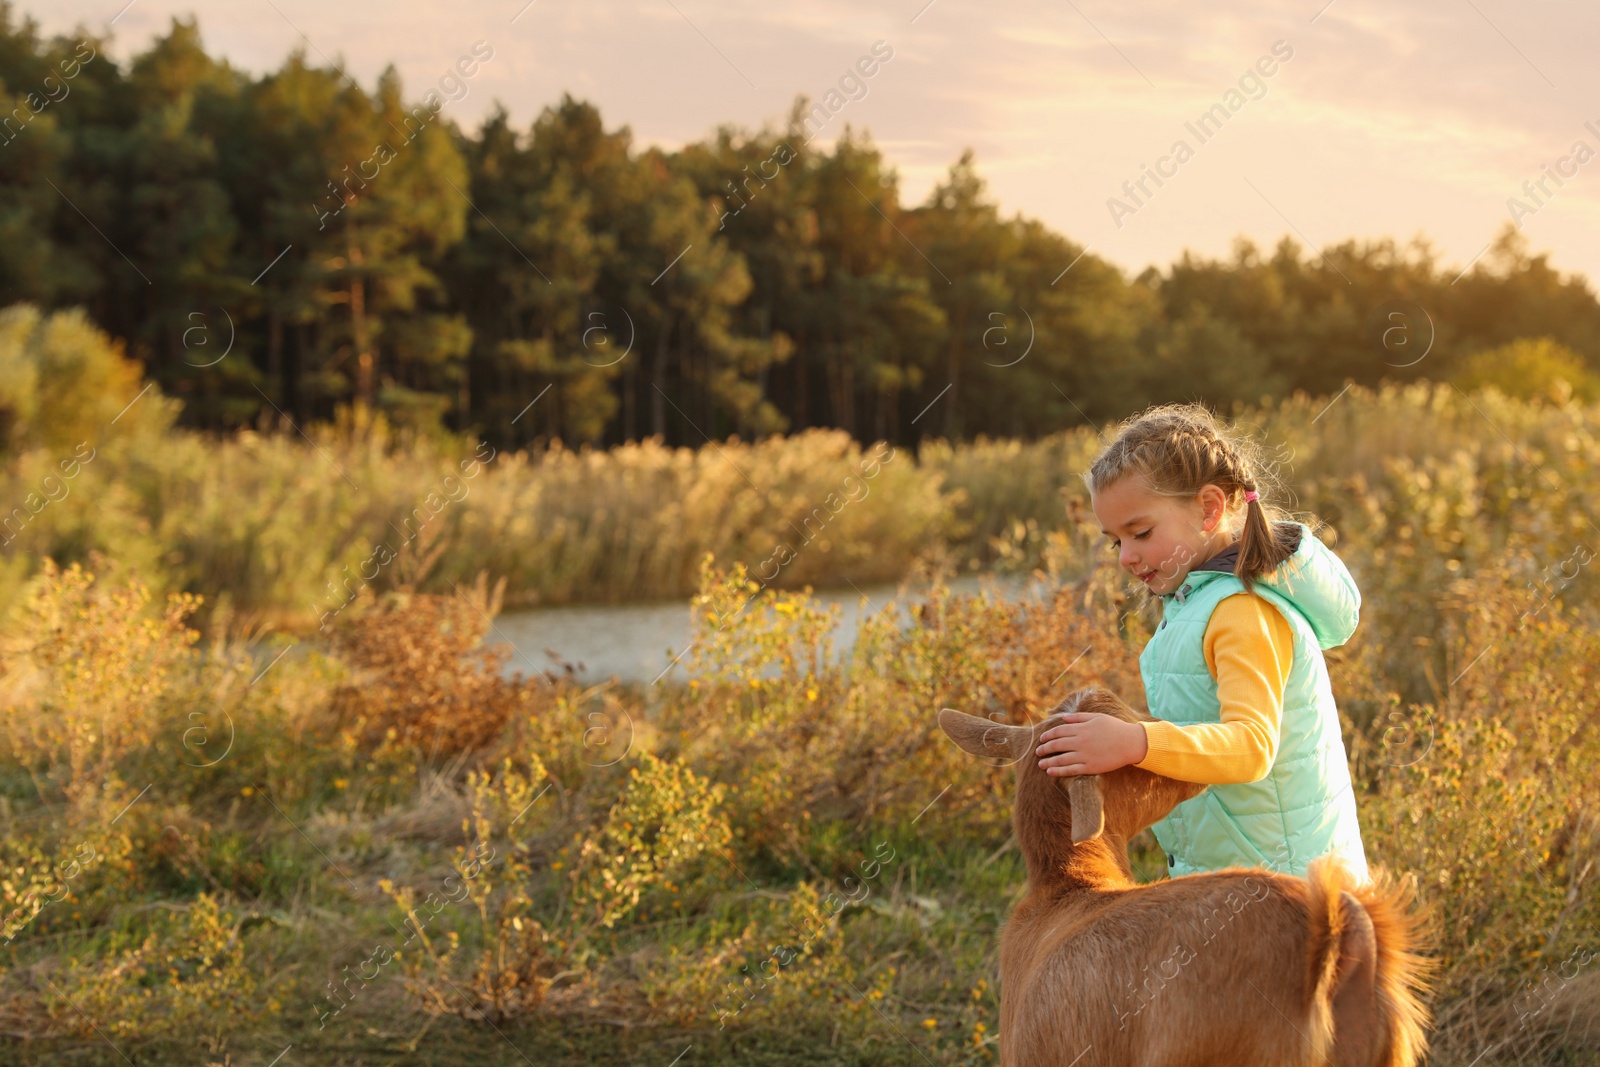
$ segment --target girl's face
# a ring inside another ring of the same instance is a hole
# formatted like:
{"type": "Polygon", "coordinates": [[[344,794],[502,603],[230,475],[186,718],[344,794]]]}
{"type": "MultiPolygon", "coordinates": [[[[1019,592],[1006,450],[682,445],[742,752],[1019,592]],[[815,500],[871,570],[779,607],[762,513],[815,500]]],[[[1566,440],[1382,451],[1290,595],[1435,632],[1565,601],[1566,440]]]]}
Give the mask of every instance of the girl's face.
{"type": "Polygon", "coordinates": [[[1176,590],[1191,568],[1224,548],[1228,540],[1220,522],[1226,497],[1220,488],[1208,484],[1192,499],[1159,495],[1149,491],[1142,477],[1130,476],[1117,480],[1090,500],[1104,532],[1119,550],[1119,566],[1145,583],[1152,593],[1160,596],[1176,590]]]}

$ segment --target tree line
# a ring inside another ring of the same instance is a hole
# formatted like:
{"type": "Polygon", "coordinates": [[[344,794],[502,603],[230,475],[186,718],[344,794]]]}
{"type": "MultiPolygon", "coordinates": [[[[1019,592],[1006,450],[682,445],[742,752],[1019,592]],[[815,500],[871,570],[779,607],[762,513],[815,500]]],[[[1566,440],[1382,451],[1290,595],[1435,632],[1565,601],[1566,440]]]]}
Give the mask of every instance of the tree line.
{"type": "Polygon", "coordinates": [[[601,446],[658,434],[672,445],[836,425],[861,438],[911,443],[921,436],[1029,436],[1125,414],[1155,400],[1198,398],[1222,407],[1295,392],[1334,394],[1346,384],[1450,376],[1475,355],[1520,338],[1548,337],[1564,356],[1600,369],[1600,305],[1584,278],[1555,272],[1509,222],[1467,272],[1444,267],[1425,239],[1355,241],[1309,250],[1286,237],[1268,252],[1241,238],[1225,260],[1193,256],[1132,276],[1035,220],[1001,215],[967,150],[921,205],[901,204],[897,172],[867,136],[799,96],[782,129],[724,127],[678,151],[634,147],[629,127],[607,129],[596,107],[567,95],[520,130],[498,104],[476,131],[462,130],[449,112],[495,55],[491,43],[476,42],[415,100],[391,66],[370,90],[296,51],[275,72],[253,77],[206,53],[195,20],[179,20],[124,66],[107,56],[107,40],[85,32],[48,39],[0,3],[0,302],[85,308],[183,408],[183,422],[204,429],[301,425],[364,406],[400,424],[474,432],[504,448],[552,438],[601,446]]]}

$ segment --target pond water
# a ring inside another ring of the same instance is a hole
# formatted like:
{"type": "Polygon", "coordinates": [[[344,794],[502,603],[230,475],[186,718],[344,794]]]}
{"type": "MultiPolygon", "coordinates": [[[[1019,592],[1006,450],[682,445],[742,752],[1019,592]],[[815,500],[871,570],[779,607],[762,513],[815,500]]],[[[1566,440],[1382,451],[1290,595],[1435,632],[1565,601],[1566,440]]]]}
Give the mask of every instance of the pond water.
{"type": "MultiPolygon", "coordinates": [[[[579,680],[592,683],[614,676],[624,683],[650,683],[656,680],[683,681],[687,676],[681,658],[690,640],[690,611],[687,600],[632,604],[552,607],[503,613],[496,621],[489,640],[512,648],[507,670],[529,673],[546,670],[561,671],[561,660],[574,665],[579,680]]],[[[839,605],[839,617],[833,634],[836,657],[853,644],[862,617],[890,609],[891,602],[902,626],[910,622],[909,606],[926,601],[926,595],[912,589],[899,601],[895,585],[877,585],[813,592],[813,601],[820,607],[839,605]]],[[[1027,579],[989,575],[954,578],[948,583],[953,593],[977,594],[987,587],[1008,600],[1037,595],[1040,587],[1027,579]]]]}

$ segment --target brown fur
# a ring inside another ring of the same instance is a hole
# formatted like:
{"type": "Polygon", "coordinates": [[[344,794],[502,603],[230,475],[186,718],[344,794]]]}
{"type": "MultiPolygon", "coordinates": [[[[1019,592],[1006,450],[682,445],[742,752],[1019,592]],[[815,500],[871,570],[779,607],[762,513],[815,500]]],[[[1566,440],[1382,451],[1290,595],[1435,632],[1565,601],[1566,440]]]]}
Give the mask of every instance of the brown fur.
{"type": "MultiPolygon", "coordinates": [[[[1238,867],[1139,886],[1127,862],[1127,840],[1205,788],[1128,766],[1103,775],[1054,777],[1039,769],[1034,751],[1050,720],[1031,726],[1002,725],[945,708],[939,725],[967,752],[1006,759],[1016,767],[1015,833],[1028,870],[1027,892],[1008,918],[1000,940],[1001,1067],[1132,1067],[1413,1067],[1426,1049],[1427,1010],[1420,995],[1433,962],[1415,953],[1423,938],[1410,885],[1395,886],[1378,870],[1371,885],[1357,882],[1335,859],[1317,860],[1303,879],[1238,867]]],[[[1150,719],[1102,688],[1075,691],[1056,710],[1111,714],[1130,722],[1150,719]]]]}

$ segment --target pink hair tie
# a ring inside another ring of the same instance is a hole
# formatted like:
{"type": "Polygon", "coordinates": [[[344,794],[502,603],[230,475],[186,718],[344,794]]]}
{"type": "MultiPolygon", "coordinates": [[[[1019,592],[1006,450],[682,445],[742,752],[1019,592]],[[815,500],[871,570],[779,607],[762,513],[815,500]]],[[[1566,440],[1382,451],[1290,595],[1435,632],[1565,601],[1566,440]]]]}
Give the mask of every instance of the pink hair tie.
{"type": "Polygon", "coordinates": [[[1259,496],[1258,492],[1254,490],[1246,491],[1244,498],[1247,503],[1249,502],[1258,500],[1259,496]]]}

